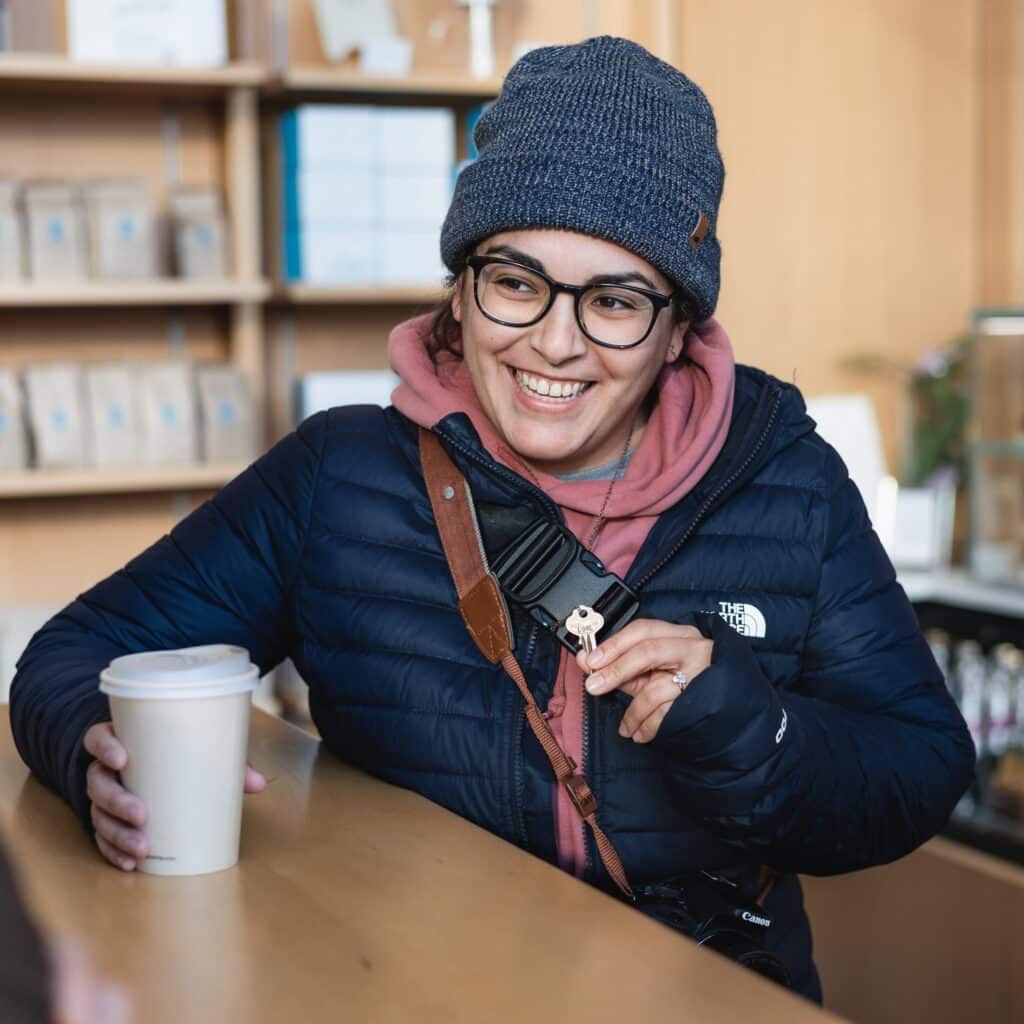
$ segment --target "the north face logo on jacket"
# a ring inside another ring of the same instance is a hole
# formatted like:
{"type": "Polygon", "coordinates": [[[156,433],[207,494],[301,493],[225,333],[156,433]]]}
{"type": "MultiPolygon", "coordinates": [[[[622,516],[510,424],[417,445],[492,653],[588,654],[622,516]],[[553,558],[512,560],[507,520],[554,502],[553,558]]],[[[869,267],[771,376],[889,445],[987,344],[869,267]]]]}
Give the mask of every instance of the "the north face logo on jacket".
{"type": "Polygon", "coordinates": [[[718,613],[726,622],[732,628],[742,635],[757,638],[764,638],[766,634],[766,621],[762,612],[754,605],[743,603],[720,601],[718,613]]]}

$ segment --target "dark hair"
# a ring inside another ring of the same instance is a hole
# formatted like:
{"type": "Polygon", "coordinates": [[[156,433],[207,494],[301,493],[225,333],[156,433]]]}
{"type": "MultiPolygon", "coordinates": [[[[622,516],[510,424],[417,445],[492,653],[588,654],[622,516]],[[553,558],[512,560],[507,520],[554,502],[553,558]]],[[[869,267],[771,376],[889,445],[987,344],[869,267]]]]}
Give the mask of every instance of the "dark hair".
{"type": "MultiPolygon", "coordinates": [[[[453,301],[460,274],[451,274],[444,281],[448,293],[435,310],[426,339],[427,352],[436,368],[442,353],[460,360],[463,355],[461,348],[461,327],[453,313],[453,301]]],[[[693,319],[693,311],[695,304],[684,294],[677,291],[672,303],[673,320],[676,324],[693,319]]],[[[684,363],[687,359],[685,352],[680,354],[679,361],[684,363]]]]}

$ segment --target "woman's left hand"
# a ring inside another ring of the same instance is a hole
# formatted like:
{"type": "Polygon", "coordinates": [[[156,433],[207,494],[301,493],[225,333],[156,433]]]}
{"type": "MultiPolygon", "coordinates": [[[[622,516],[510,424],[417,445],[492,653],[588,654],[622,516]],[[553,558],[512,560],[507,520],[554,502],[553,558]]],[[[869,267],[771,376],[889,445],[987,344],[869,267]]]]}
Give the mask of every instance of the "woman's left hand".
{"type": "Polygon", "coordinates": [[[710,665],[713,644],[694,627],[647,619],[636,619],[614,635],[601,643],[589,656],[582,649],[577,655],[577,662],[583,671],[592,673],[586,682],[588,692],[598,696],[619,689],[633,697],[620,725],[619,734],[638,743],[647,743],[655,737],[673,702],[682,695],[683,689],[671,676],[681,672],[688,686],[697,675],[710,665]]]}

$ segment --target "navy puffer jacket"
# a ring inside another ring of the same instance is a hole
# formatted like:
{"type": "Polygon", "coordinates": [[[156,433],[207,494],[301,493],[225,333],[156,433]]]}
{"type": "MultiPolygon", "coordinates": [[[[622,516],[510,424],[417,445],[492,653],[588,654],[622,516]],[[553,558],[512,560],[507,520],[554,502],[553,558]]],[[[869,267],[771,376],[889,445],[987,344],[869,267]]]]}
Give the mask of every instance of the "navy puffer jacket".
{"type": "MultiPolygon", "coordinates": [[[[642,593],[642,616],[697,624],[714,639],[712,664],[673,705],[653,743],[639,746],[617,735],[627,695],[585,698],[586,773],[600,803],[599,818],[635,885],[698,867],[719,870],[752,890],[761,863],[784,872],[767,901],[769,947],[787,962],[801,992],[820,999],[797,872],[828,875],[886,862],[906,854],[941,828],[971,778],[975,751],[839,456],[815,434],[797,390],[755,370],[739,367],[729,440],[711,470],[692,492],[657,520],[626,579],[642,593]]],[[[551,769],[522,714],[522,698],[503,670],[484,661],[463,625],[422,479],[415,426],[395,410],[350,406],[314,416],[142,555],[74,601],[35,636],[21,659],[10,697],[14,735],[25,762],[88,823],[83,735],[90,724],[109,718],[106,697],[97,691],[97,674],[115,655],[225,641],[245,646],[264,672],[289,655],[309,685],[312,713],[326,745],[339,756],[388,781],[408,787],[549,861],[556,862],[551,769]]],[[[466,416],[454,413],[434,428],[480,501],[560,515],[543,493],[488,457],[466,416]]],[[[551,695],[559,654],[555,639],[515,613],[516,654],[542,709],[551,695]]],[[[612,891],[589,836],[588,881],[612,891]]]]}

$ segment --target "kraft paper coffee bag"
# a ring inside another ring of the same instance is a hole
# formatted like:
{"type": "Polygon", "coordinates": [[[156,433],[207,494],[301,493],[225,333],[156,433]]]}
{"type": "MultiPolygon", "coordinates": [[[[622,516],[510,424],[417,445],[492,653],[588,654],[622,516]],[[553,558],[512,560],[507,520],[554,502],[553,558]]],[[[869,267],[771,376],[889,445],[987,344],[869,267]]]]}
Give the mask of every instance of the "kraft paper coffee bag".
{"type": "Polygon", "coordinates": [[[157,276],[156,233],[153,205],[144,182],[138,181],[91,182],[82,188],[88,231],[89,266],[92,276],[99,279],[149,279],[157,276]]]}
{"type": "Polygon", "coordinates": [[[138,370],[139,409],[142,422],[142,457],[146,464],[183,464],[198,461],[197,423],[194,371],[191,364],[182,362],[144,366],[138,370]]]}
{"type": "Polygon", "coordinates": [[[175,253],[178,273],[183,278],[224,278],[227,274],[227,231],[220,193],[214,189],[180,189],[171,196],[175,253]]]}
{"type": "Polygon", "coordinates": [[[142,425],[137,406],[137,369],[129,365],[116,364],[85,367],[84,372],[88,434],[91,442],[89,448],[92,464],[99,466],[119,466],[137,464],[142,461],[142,425]]]}
{"type": "Polygon", "coordinates": [[[204,459],[209,462],[224,460],[250,460],[255,455],[255,436],[253,408],[246,381],[238,370],[230,366],[202,366],[197,371],[204,459]]]}
{"type": "Polygon", "coordinates": [[[18,375],[14,370],[0,370],[0,472],[7,470],[19,470],[26,467],[28,460],[28,451],[26,429],[24,419],[24,407],[18,375]]]}
{"type": "Polygon", "coordinates": [[[83,411],[82,377],[80,367],[72,364],[51,364],[27,368],[23,374],[35,465],[41,468],[64,468],[84,465],[86,450],[83,411]]]}
{"type": "Polygon", "coordinates": [[[87,276],[84,223],[78,191],[70,185],[56,183],[35,183],[24,186],[23,199],[26,219],[28,267],[32,279],[42,281],[83,279],[87,276]]]}
{"type": "Polygon", "coordinates": [[[0,179],[0,285],[21,281],[23,274],[23,220],[21,210],[18,204],[18,183],[9,179],[0,179]]]}

